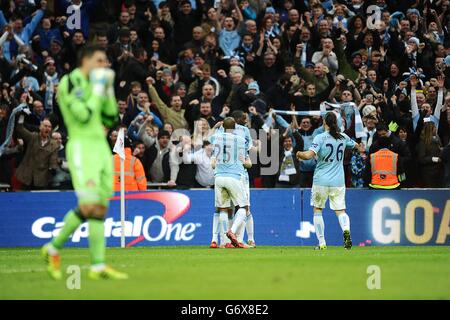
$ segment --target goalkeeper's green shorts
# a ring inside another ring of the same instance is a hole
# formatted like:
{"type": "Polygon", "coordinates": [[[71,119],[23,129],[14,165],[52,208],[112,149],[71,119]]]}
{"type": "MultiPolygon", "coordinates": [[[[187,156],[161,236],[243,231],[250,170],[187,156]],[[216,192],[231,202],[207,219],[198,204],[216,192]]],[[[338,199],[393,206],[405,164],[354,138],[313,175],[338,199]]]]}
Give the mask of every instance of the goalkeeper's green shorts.
{"type": "Polygon", "coordinates": [[[102,205],[107,207],[109,203],[109,199],[113,194],[113,158],[108,143],[104,141],[69,140],[66,147],[66,153],[73,186],[77,196],[79,205],[90,204],[102,205]]]}

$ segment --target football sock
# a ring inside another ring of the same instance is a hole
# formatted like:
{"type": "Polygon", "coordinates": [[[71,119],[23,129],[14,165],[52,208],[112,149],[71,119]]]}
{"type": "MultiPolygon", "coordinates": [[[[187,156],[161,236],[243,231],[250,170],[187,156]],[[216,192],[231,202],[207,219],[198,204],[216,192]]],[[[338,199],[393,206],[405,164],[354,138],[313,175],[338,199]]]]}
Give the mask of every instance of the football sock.
{"type": "Polygon", "coordinates": [[[324,222],[322,214],[321,213],[319,214],[314,214],[313,221],[316,235],[319,242],[319,245],[326,245],[324,234],[324,222]]]}
{"type": "Polygon", "coordinates": [[[218,243],[219,227],[220,214],[218,213],[214,213],[213,218],[212,236],[212,242],[214,242],[218,243]]]}
{"type": "Polygon", "coordinates": [[[226,239],[228,239],[225,234],[228,230],[228,216],[227,212],[220,212],[219,219],[220,227],[219,231],[220,230],[221,237],[222,239],[222,236],[225,241],[220,244],[228,243],[226,239]]]}
{"type": "Polygon", "coordinates": [[[231,230],[235,235],[237,231],[245,222],[246,216],[246,210],[243,208],[241,208],[236,212],[235,217],[231,230]]]}
{"type": "Polygon", "coordinates": [[[89,249],[91,260],[91,265],[102,265],[105,261],[105,248],[106,246],[104,232],[104,223],[103,219],[88,219],[89,227],[89,249]]]}
{"type": "Polygon", "coordinates": [[[345,212],[338,215],[338,217],[339,223],[341,227],[342,231],[346,231],[346,230],[350,231],[350,220],[348,215],[345,212]]]}
{"type": "Polygon", "coordinates": [[[59,233],[51,242],[52,246],[56,249],[61,249],[70,236],[78,227],[83,221],[81,214],[78,208],[70,210],[66,215],[64,219],[64,224],[59,233]]]}
{"type": "Polygon", "coordinates": [[[245,224],[242,224],[238,229],[236,235],[238,239],[238,241],[242,243],[243,241],[245,230],[245,224]]]}
{"type": "Polygon", "coordinates": [[[228,228],[227,231],[229,228],[230,230],[233,224],[234,219],[234,215],[230,217],[228,214],[228,225],[227,223],[228,228]]]}
{"type": "Polygon", "coordinates": [[[254,226],[253,217],[251,213],[246,217],[246,229],[248,240],[249,241],[253,241],[254,243],[254,226]]]}

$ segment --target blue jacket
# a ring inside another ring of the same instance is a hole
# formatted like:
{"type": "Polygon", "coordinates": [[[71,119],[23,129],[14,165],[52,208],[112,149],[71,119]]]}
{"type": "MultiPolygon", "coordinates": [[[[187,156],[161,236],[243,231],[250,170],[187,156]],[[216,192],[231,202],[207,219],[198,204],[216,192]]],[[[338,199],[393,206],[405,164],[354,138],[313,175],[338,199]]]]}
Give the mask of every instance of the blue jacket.
{"type": "Polygon", "coordinates": [[[42,10],[37,10],[36,14],[27,25],[23,28],[21,32],[16,34],[21,40],[27,44],[30,41],[31,37],[41,20],[44,16],[44,11],[42,10]]]}
{"type": "Polygon", "coordinates": [[[233,55],[234,55],[234,50],[239,47],[240,41],[240,37],[237,31],[231,31],[223,30],[220,32],[219,39],[219,46],[222,50],[224,54],[224,55],[229,57],[233,55]]]}
{"type": "Polygon", "coordinates": [[[36,35],[39,35],[40,39],[39,43],[42,50],[44,50],[49,51],[51,42],[54,39],[62,40],[61,34],[59,30],[55,28],[48,30],[47,32],[41,28],[39,28],[36,33],[36,35]]]}

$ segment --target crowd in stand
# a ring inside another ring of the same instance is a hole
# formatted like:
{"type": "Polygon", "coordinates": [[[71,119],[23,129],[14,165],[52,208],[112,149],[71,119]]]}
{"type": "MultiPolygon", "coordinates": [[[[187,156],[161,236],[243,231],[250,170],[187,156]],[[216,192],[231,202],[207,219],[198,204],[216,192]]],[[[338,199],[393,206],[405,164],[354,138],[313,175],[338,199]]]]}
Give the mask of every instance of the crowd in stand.
{"type": "Polygon", "coordinates": [[[209,162],[213,149],[207,139],[228,115],[254,130],[254,152],[275,156],[267,144],[276,145],[277,173],[261,174],[262,168],[270,166],[267,162],[255,161],[250,171],[251,185],[255,187],[311,187],[315,159],[299,162],[294,152],[309,149],[314,136],[322,126],[322,117],[314,112],[323,111],[324,101],[338,107],[343,131],[365,146],[365,151],[346,151],[344,161],[348,187],[362,188],[368,183],[365,171],[368,155],[378,150],[378,137],[389,137],[391,150],[398,154],[404,173],[403,187],[450,187],[450,0],[166,0],[14,0],[1,0],[0,6],[0,183],[10,184],[14,190],[45,189],[71,189],[64,148],[69,138],[56,100],[59,79],[77,67],[77,53],[87,43],[96,43],[103,47],[116,74],[115,90],[121,122],[106,133],[112,149],[120,128],[125,128],[132,145],[132,154],[141,161],[148,181],[178,188],[212,187],[214,180],[209,162]],[[17,123],[13,110],[20,105],[30,108],[23,123],[17,123]],[[363,135],[356,133],[355,123],[359,113],[363,124],[363,135]],[[300,115],[289,115],[284,111],[298,111],[300,115]]]}

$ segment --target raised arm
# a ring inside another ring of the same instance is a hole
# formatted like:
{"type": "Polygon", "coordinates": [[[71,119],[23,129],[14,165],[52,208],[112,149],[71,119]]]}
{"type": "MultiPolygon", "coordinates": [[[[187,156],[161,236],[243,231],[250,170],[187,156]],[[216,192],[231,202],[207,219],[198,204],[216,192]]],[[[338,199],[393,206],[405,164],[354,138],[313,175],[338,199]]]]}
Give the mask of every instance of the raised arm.
{"type": "Polygon", "coordinates": [[[31,139],[33,135],[31,132],[24,127],[24,116],[22,113],[19,117],[17,125],[16,131],[21,138],[26,142],[28,143],[31,139]]]}
{"type": "Polygon", "coordinates": [[[167,116],[168,111],[169,107],[165,104],[159,96],[154,86],[152,81],[148,80],[147,83],[149,87],[149,94],[152,101],[153,102],[154,102],[159,111],[163,117],[164,118],[168,117],[167,116]]]}
{"type": "Polygon", "coordinates": [[[36,28],[39,23],[44,16],[44,10],[40,9],[39,9],[34,16],[30,22],[24,28],[21,38],[26,44],[30,40],[30,36],[32,35],[36,28]]]}
{"type": "Polygon", "coordinates": [[[438,126],[440,118],[442,108],[444,99],[444,87],[445,79],[443,76],[439,76],[438,79],[438,84],[439,88],[438,91],[437,102],[434,113],[434,117],[435,117],[437,121],[436,126],[438,126]]]}

